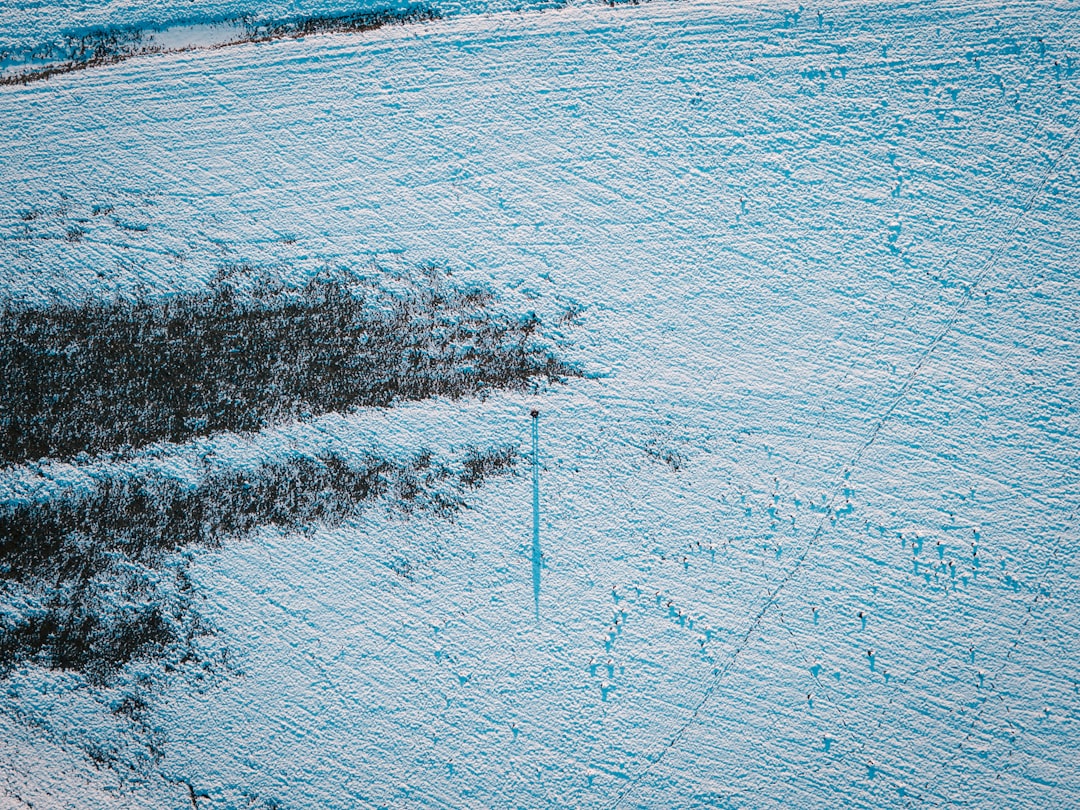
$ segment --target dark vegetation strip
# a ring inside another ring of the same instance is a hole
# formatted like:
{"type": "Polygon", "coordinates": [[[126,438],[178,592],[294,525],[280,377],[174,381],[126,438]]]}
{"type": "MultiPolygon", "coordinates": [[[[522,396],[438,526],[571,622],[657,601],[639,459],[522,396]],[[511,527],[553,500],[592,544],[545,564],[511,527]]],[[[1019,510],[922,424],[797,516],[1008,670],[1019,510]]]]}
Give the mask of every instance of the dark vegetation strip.
{"type": "MultiPolygon", "coordinates": [[[[0,678],[23,663],[83,673],[91,684],[105,684],[132,660],[163,659],[166,670],[199,666],[201,639],[213,632],[199,615],[195,590],[188,572],[192,549],[219,546],[225,539],[246,537],[261,527],[274,526],[293,531],[348,522],[377,499],[405,515],[427,514],[452,519],[465,504],[464,494],[489,478],[514,472],[518,458],[516,448],[506,446],[482,451],[473,448],[451,465],[424,451],[402,462],[371,453],[356,462],[333,454],[268,462],[249,470],[216,468],[206,461],[201,481],[196,487],[159,474],[105,477],[90,491],[69,489],[46,501],[0,504],[0,594],[6,609],[0,614],[0,678]]],[[[400,573],[401,561],[388,565],[400,573]]]]}
{"type": "Polygon", "coordinates": [[[422,5],[413,5],[402,8],[387,8],[336,15],[316,16],[268,22],[251,22],[246,24],[246,36],[242,41],[265,41],[329,33],[355,33],[378,29],[389,24],[404,24],[433,21],[441,18],[441,14],[430,6],[422,5]]]}
{"type": "Polygon", "coordinates": [[[41,67],[25,69],[19,72],[0,77],[0,85],[27,84],[34,81],[44,80],[56,75],[119,62],[138,55],[160,52],[162,49],[144,41],[144,33],[137,29],[112,27],[105,29],[95,29],[81,34],[65,36],[59,44],[50,43],[15,53],[8,52],[0,53],[0,57],[7,61],[22,59],[28,61],[46,63],[41,67]]]}
{"type": "Polygon", "coordinates": [[[437,397],[456,398],[480,395],[498,389],[524,390],[582,373],[557,357],[541,340],[539,319],[533,313],[508,313],[497,308],[490,289],[452,284],[443,269],[431,267],[401,289],[365,288],[337,279],[313,281],[301,289],[258,287],[243,293],[223,281],[210,290],[165,299],[58,304],[48,308],[4,307],[0,315],[0,463],[16,463],[47,457],[70,460],[82,453],[115,453],[161,441],[181,442],[222,430],[245,432],[321,414],[437,397]]]}
{"type": "MultiPolygon", "coordinates": [[[[120,62],[140,55],[201,49],[198,45],[167,50],[153,39],[154,32],[135,28],[109,27],[66,36],[57,44],[48,44],[19,53],[5,52],[0,56],[8,60],[20,58],[28,62],[46,63],[39,67],[32,67],[0,78],[0,85],[28,84],[58,75],[120,62]]],[[[208,47],[212,50],[239,44],[328,33],[350,33],[374,30],[390,24],[406,24],[441,19],[441,14],[430,6],[414,4],[402,7],[384,8],[333,15],[302,17],[272,21],[258,21],[246,18],[220,21],[222,25],[238,25],[240,32],[237,37],[208,47]]]]}

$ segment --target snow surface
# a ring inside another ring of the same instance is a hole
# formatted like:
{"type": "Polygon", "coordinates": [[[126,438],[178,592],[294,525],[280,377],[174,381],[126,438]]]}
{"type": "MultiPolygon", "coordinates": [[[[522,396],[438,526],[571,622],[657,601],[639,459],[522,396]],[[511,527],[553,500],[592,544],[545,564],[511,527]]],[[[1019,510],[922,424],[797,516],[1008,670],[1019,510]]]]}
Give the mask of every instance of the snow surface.
{"type": "Polygon", "coordinates": [[[542,569],[539,622],[532,601],[530,475],[487,486],[457,524],[371,513],[358,523],[301,537],[273,531],[199,556],[195,571],[213,618],[245,674],[199,693],[180,682],[160,698],[153,720],[168,742],[160,772],[125,786],[61,742],[92,732],[93,700],[55,676],[28,669],[9,680],[6,705],[19,705],[30,725],[5,717],[0,742],[0,807],[190,807],[242,807],[255,795],[289,808],[414,807],[1068,807],[1080,804],[1080,629],[1076,526],[1080,499],[1078,146],[1080,6],[986,3],[747,5],[658,2],[505,14],[140,59],[1,91],[0,234],[9,297],[190,289],[230,262],[303,277],[326,265],[441,260],[548,313],[568,299],[588,305],[572,353],[593,375],[539,395],[416,404],[280,429],[283,442],[362,436],[389,448],[530,442],[529,408],[540,408],[542,569]],[[411,582],[386,564],[403,553],[417,565],[411,582]]]}
{"type": "MultiPolygon", "coordinates": [[[[17,52],[39,48],[61,41],[67,36],[106,30],[142,30],[167,34],[154,39],[168,48],[174,47],[179,39],[182,45],[204,46],[210,43],[229,39],[228,24],[241,18],[268,21],[307,17],[334,16],[368,10],[396,9],[409,6],[408,0],[259,0],[186,0],[181,4],[159,0],[56,0],[40,2],[16,2],[0,0],[0,62],[5,51],[17,52]]],[[[443,16],[540,9],[566,5],[555,0],[435,0],[427,5],[443,16]]]]}

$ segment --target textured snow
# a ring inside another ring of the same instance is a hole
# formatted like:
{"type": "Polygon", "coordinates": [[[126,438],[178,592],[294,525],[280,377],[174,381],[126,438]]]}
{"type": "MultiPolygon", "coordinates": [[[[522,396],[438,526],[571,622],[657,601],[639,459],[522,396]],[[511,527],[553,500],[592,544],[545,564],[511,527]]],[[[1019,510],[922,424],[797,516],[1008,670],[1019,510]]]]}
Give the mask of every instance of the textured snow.
{"type": "MultiPolygon", "coordinates": [[[[531,478],[526,474],[485,487],[455,525],[370,513],[358,523],[301,537],[272,531],[199,557],[195,570],[213,616],[245,674],[197,694],[177,683],[154,712],[168,745],[160,774],[123,788],[48,736],[5,718],[0,743],[0,807],[189,806],[188,782],[202,807],[243,807],[252,794],[290,808],[413,807],[1066,807],[1080,804],[1080,675],[1076,505],[1080,501],[1078,147],[1080,68],[1076,4],[991,6],[983,3],[766,6],[660,2],[454,18],[434,23],[144,58],[1,91],[0,234],[8,296],[189,289],[228,262],[302,278],[327,265],[438,260],[550,312],[567,299],[587,305],[573,354],[593,375],[536,396],[416,404],[283,428],[296,443],[322,435],[375,437],[386,448],[530,442],[529,408],[540,408],[542,573],[539,622],[533,608],[531,478]],[[386,564],[404,552],[417,564],[411,582],[386,564]]],[[[46,727],[82,731],[90,708],[62,697],[61,676],[26,671],[8,687],[46,727]]]]}
{"type": "MultiPolygon", "coordinates": [[[[280,20],[302,17],[333,16],[361,11],[402,8],[408,5],[407,0],[350,2],[345,0],[187,0],[182,4],[157,0],[54,0],[50,2],[16,2],[0,0],[0,62],[5,51],[16,53],[54,43],[71,34],[79,35],[96,31],[138,29],[158,34],[155,39],[167,48],[188,44],[197,46],[227,40],[229,23],[239,19],[280,20]]],[[[539,9],[565,4],[546,0],[515,2],[511,0],[438,0],[427,5],[444,16],[539,9]]]]}

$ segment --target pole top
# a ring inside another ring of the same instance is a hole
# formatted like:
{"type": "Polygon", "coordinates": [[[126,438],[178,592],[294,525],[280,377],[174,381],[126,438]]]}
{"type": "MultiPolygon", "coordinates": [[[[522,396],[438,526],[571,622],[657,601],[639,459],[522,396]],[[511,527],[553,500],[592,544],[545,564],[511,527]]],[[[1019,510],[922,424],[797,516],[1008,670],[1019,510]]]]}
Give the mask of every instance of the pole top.
{"type": "Polygon", "coordinates": [[[531,412],[531,417],[536,420],[539,416],[539,410],[537,409],[532,409],[531,412]]]}

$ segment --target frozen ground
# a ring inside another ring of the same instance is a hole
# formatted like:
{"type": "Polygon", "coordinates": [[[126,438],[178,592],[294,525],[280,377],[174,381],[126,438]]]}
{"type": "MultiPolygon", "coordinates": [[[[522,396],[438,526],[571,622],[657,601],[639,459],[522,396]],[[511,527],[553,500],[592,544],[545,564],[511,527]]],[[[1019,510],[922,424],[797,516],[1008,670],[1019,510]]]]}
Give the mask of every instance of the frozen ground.
{"type": "Polygon", "coordinates": [[[428,403],[314,420],[260,440],[303,444],[327,436],[400,448],[529,443],[529,408],[540,408],[542,573],[539,621],[532,606],[530,476],[488,485],[456,524],[370,512],[350,525],[299,535],[271,531],[197,556],[193,571],[241,674],[199,692],[180,679],[158,697],[150,719],[166,757],[133,781],[85,760],[100,699],[65,676],[26,668],[7,679],[0,750],[0,807],[269,807],[1071,807],[1080,803],[1080,632],[1076,505],[1080,501],[1078,148],[1080,57],[1077,4],[733,4],[659,2],[486,16],[131,61],[0,92],[5,148],[0,154],[0,231],[6,295],[27,299],[199,288],[225,263],[303,278],[325,265],[441,262],[548,313],[573,300],[587,305],[572,354],[592,375],[538,395],[428,403]],[[389,563],[407,557],[409,577],[389,563]]]}

